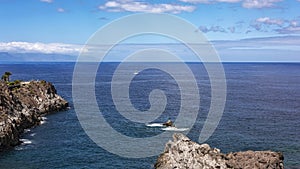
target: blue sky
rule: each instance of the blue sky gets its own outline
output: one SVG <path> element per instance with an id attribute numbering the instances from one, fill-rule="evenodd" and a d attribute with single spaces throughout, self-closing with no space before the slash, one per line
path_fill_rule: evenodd
<path id="1" fill-rule="evenodd" d="M 28 52 L 59 53 L 76 54 L 80 50 L 80 46 L 84 44 L 93 33 L 103 26 L 120 17 L 132 14 L 145 12 L 150 13 L 169 13 L 183 18 L 195 25 L 204 33 L 208 40 L 212 41 L 215 45 L 220 55 L 226 60 L 229 58 L 237 60 L 255 61 L 259 55 L 271 55 L 264 60 L 287 61 L 300 61 L 299 51 L 300 41 L 300 0 L 171 0 L 160 1 L 158 0 L 111 0 L 107 1 L 83 0 L 0 0 L 0 52 Z M 277 55 L 284 55 L 279 60 Z M 274 56 L 271 56 L 273 51 Z"/>

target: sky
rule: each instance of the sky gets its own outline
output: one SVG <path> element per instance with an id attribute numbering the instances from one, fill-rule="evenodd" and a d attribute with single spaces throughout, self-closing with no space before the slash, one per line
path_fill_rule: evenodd
<path id="1" fill-rule="evenodd" d="M 109 1 L 86 0 L 0 0 L 0 52 L 21 53 L 58 53 L 63 54 L 78 55 L 82 47 L 91 36 L 100 28 L 121 17 L 139 13 L 165 13 L 175 15 L 184 19 L 193 24 L 197 27 L 198 31 L 202 31 L 207 39 L 214 44 L 220 56 L 223 61 L 275 61 L 300 62 L 300 21 L 300 0 L 163 0 L 107 0 Z M 164 43 L 164 40 L 155 39 L 149 42 Z M 127 29 L 131 29 L 129 24 Z"/>

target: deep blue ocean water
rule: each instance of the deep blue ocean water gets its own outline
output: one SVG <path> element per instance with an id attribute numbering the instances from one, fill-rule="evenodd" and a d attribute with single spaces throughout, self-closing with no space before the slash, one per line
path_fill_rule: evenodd
<path id="1" fill-rule="evenodd" d="M 226 74 L 227 88 L 226 106 L 221 120 L 215 132 L 207 141 L 212 147 L 216 147 L 225 153 L 233 151 L 256 150 L 271 150 L 283 152 L 285 159 L 285 168 L 300 168 L 300 64 L 282 63 L 227 63 L 223 65 Z M 13 73 L 11 79 L 34 80 L 39 80 L 43 79 L 52 82 L 60 95 L 70 102 L 71 109 L 66 111 L 48 115 L 45 123 L 26 132 L 22 137 L 26 143 L 16 147 L 12 150 L 0 154 L 0 168 L 105 168 L 152 168 L 157 156 L 139 159 L 124 158 L 110 153 L 96 145 L 85 133 L 78 120 L 72 102 L 72 79 L 74 63 L 21 63 L 19 64 L 0 64 L 0 72 L 9 71 Z M 150 106 L 148 99 L 149 92 L 157 88 L 165 91 L 168 101 L 165 113 L 156 121 L 162 121 L 168 118 L 175 119 L 180 107 L 180 94 L 178 86 L 173 78 L 164 72 L 152 68 L 138 73 L 130 85 L 130 98 L 134 106 L 140 110 L 147 110 Z M 132 123 L 118 114 L 111 99 L 110 90 L 110 82 L 115 69 L 119 65 L 115 63 L 106 63 L 101 65 L 96 80 L 96 92 L 97 100 L 106 119 L 112 126 L 117 131 L 131 137 L 150 137 L 163 132 L 157 128 L 150 128 L 138 123 Z M 211 94 L 209 78 L 202 64 L 191 63 L 189 66 L 197 80 L 201 99 L 201 105 L 196 122 L 188 136 L 196 142 L 204 121 L 209 109 Z M 85 108 L 89 111 L 88 100 Z M 152 147 L 143 147 L 147 149 Z M 175 66 L 171 64 L 167 66 Z"/>

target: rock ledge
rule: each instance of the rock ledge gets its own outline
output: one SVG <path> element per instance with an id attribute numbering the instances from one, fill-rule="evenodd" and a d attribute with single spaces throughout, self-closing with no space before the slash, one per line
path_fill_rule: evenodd
<path id="1" fill-rule="evenodd" d="M 215 148 L 211 148 L 208 144 L 199 144 L 192 141 L 188 138 L 182 134 L 175 133 L 173 136 L 174 141 L 169 141 L 166 145 L 164 152 L 158 158 L 155 165 L 155 169 L 216 169 L 225 169 L 229 168 L 236 169 L 246 168 L 249 169 L 283 169 L 283 157 L 282 153 L 278 152 L 266 151 L 252 151 L 238 152 L 226 154 L 221 153 L 219 149 Z"/>
<path id="2" fill-rule="evenodd" d="M 58 95 L 54 87 L 51 83 L 41 80 L 43 81 L 38 81 L 22 82 L 16 85 L 10 85 L 5 82 L 0 82 L 0 151 L 7 149 L 20 144 L 20 134 L 23 133 L 24 129 L 39 125 L 41 121 L 43 116 L 49 113 L 64 110 L 68 108 L 68 102 Z"/>

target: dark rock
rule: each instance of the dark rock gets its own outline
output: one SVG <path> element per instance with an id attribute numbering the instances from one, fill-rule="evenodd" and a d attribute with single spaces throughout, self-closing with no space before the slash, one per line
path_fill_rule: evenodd
<path id="1" fill-rule="evenodd" d="M 40 124 L 41 117 L 52 112 L 60 111 L 66 109 L 68 106 L 68 102 L 58 95 L 54 87 L 51 83 L 44 81 L 32 81 L 30 82 L 21 82 L 20 85 L 13 85 L 15 86 L 8 85 L 4 82 L 0 82 L 0 151 L 20 144 L 20 134 L 23 133 L 24 129 L 33 127 Z"/>
<path id="2" fill-rule="evenodd" d="M 283 157 L 282 153 L 275 152 L 269 151 L 254 151 L 238 152 L 226 154 L 221 153 L 219 149 L 215 148 L 211 148 L 208 144 L 199 144 L 192 141 L 188 138 L 182 134 L 175 133 L 173 136 L 174 141 L 169 141 L 166 145 L 164 152 L 158 158 L 154 167 L 157 169 L 215 169 L 215 168 L 224 169 L 228 168 L 237 169 L 247 168 L 252 169 L 283 169 Z"/>

